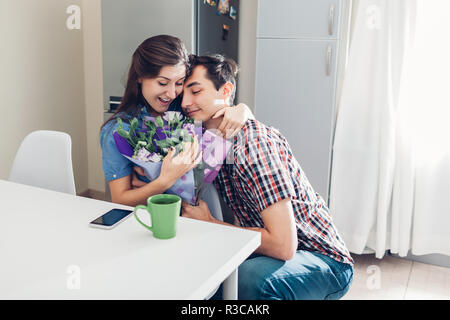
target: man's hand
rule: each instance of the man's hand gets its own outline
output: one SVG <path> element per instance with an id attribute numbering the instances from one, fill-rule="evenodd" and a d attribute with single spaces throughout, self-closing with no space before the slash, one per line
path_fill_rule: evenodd
<path id="1" fill-rule="evenodd" d="M 133 171 L 132 175 L 131 184 L 132 189 L 136 189 L 145 186 L 147 183 L 140 180 L 137 176 L 137 174 L 142 175 L 140 176 L 145 176 L 145 173 L 143 168 L 135 166 L 134 168 L 133 166 Z"/>
<path id="2" fill-rule="evenodd" d="M 197 206 L 193 206 L 186 202 L 182 201 L 182 208 L 181 212 L 183 217 L 212 222 L 214 219 L 210 212 L 210 211 L 207 205 L 203 200 L 199 200 L 199 205 Z"/>

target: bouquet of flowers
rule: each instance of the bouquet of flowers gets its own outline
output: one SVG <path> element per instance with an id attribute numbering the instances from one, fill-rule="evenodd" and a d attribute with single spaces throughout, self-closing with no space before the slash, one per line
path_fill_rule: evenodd
<path id="1" fill-rule="evenodd" d="M 231 146 L 231 142 L 224 139 L 208 130 L 203 133 L 202 127 L 192 119 L 183 116 L 180 112 L 168 111 L 161 117 L 144 117 L 141 128 L 138 128 L 138 121 L 135 117 L 130 123 L 129 130 L 124 130 L 122 119 L 117 118 L 118 127 L 113 134 L 116 145 L 121 154 L 138 166 L 143 168 L 147 179 L 154 180 L 160 176 L 162 161 L 171 148 L 175 148 L 175 154 L 182 151 L 185 143 L 193 141 L 195 135 L 201 139 L 202 162 L 195 168 L 191 170 L 182 177 L 170 188 L 166 192 L 180 196 L 185 201 L 193 205 L 197 205 L 206 184 L 211 183 L 216 177 Z"/>

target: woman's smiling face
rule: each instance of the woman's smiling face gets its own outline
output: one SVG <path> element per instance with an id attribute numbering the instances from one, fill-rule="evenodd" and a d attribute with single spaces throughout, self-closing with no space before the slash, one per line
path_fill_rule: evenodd
<path id="1" fill-rule="evenodd" d="M 186 69 L 185 65 L 178 65 L 176 66 L 166 66 L 162 67 L 158 76 L 154 78 L 143 78 L 139 79 L 139 84 L 141 82 L 142 94 L 153 110 L 147 110 L 154 116 L 160 115 L 167 111 L 172 101 L 182 92 Z"/>

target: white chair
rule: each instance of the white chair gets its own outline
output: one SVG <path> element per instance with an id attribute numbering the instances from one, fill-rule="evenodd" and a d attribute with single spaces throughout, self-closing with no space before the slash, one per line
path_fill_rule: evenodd
<path id="1" fill-rule="evenodd" d="M 54 131 L 38 130 L 27 135 L 22 142 L 16 155 L 9 177 L 10 181 L 76 195 L 75 185 L 73 172 L 71 150 L 71 137 L 66 133 Z"/>

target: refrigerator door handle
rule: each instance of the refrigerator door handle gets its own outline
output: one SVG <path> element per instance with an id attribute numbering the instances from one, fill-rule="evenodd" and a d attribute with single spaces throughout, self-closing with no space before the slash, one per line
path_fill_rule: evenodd
<path id="1" fill-rule="evenodd" d="M 333 35 L 334 18 L 334 4 L 331 4 L 329 10 L 329 28 L 328 32 L 330 36 Z"/>
<path id="2" fill-rule="evenodd" d="M 331 44 L 329 44 L 327 50 L 326 73 L 327 76 L 330 76 L 331 68 L 331 63 L 332 49 Z"/>

